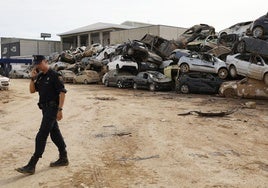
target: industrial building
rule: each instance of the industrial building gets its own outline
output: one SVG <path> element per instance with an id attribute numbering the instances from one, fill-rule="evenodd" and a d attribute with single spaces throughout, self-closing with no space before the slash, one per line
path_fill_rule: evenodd
<path id="1" fill-rule="evenodd" d="M 1 43 L 1 58 L 13 58 L 17 57 L 19 58 L 28 57 L 32 57 L 33 54 L 40 54 L 48 56 L 49 55 L 54 52 L 61 52 L 61 45 L 60 41 L 39 40 L 33 39 L 12 38 L 6 38 L 2 37 L 1 39 L 0 37 Z"/>
<path id="2" fill-rule="evenodd" d="M 67 50 L 73 48 L 81 46 L 88 46 L 95 43 L 99 43 L 104 46 L 112 44 L 116 44 L 125 42 L 129 40 L 138 40 L 142 38 L 146 34 L 150 34 L 159 36 L 169 40 L 175 39 L 187 29 L 185 28 L 178 27 L 159 25 L 154 25 L 145 23 L 126 21 L 125 23 L 119 24 L 101 23 L 101 22 L 90 25 L 59 34 L 58 34 L 61 38 L 61 46 L 63 50 Z"/>

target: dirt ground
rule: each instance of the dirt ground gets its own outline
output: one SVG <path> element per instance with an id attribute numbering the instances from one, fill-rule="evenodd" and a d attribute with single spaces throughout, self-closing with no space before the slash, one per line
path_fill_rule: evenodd
<path id="1" fill-rule="evenodd" d="M 156 188 L 176 187 L 256 187 L 263 188 L 268 186 L 268 101 L 262 100 L 228 99 L 205 95 L 184 95 L 171 92 L 152 92 L 140 90 L 110 88 L 100 85 L 78 85 L 66 84 L 67 92 L 63 113 L 64 117 L 59 124 L 67 145 L 70 163 L 69 167 L 51 168 L 48 164 L 59 156 L 57 150 L 49 137 L 45 153 L 38 163 L 35 175 L 27 176 L 18 173 L 13 169 L 25 165 L 33 153 L 35 136 L 40 125 L 41 113 L 37 106 L 38 94 L 29 94 L 28 89 L 29 80 L 12 80 L 10 91 L 0 91 L 0 187 L 10 188 L 23 187 L 56 187 L 79 187 L 83 188 L 90 187 L 98 188 L 109 187 L 115 188 L 136 187 Z M 183 113 L 193 110 L 199 110 L 203 112 L 232 110 L 237 109 L 234 113 L 227 116 L 209 118 L 196 115 L 178 116 L 179 113 Z M 245 108 L 244 104 L 249 101 L 256 101 L 256 109 Z"/>

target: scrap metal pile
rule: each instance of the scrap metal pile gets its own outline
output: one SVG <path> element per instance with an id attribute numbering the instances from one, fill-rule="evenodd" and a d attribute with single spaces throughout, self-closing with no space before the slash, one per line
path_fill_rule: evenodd
<path id="1" fill-rule="evenodd" d="M 135 89 L 144 88 L 152 91 L 159 90 L 174 90 L 180 93 L 202 93 L 219 94 L 226 97 L 268 98 L 268 27 L 264 24 L 268 19 L 268 15 L 265 15 L 254 21 L 239 23 L 216 34 L 215 28 L 206 24 L 195 25 L 188 29 L 175 40 L 168 40 L 160 37 L 147 34 L 141 39 L 104 47 L 99 44 L 94 44 L 89 47 L 78 47 L 77 49 L 51 54 L 50 59 L 50 66 L 61 73 L 66 82 L 77 83 L 97 83 L 101 80 L 104 85 L 109 86 L 115 86 L 119 88 L 131 87 Z"/>

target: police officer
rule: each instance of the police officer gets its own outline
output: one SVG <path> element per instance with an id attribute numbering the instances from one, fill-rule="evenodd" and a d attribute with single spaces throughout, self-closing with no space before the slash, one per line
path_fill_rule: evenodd
<path id="1" fill-rule="evenodd" d="M 50 163 L 50 167 L 63 166 L 67 166 L 69 163 L 67 156 L 66 146 L 58 125 L 57 121 L 61 120 L 63 116 L 62 113 L 64 102 L 66 90 L 64 86 L 63 82 L 59 74 L 53 70 L 49 68 L 48 62 L 45 56 L 39 55 L 33 55 L 35 67 L 31 73 L 31 79 L 29 88 L 31 93 L 38 91 L 39 95 L 39 101 L 38 105 L 41 110 L 43 115 L 40 128 L 36 136 L 35 145 L 35 151 L 33 155 L 27 165 L 16 169 L 18 172 L 26 174 L 35 174 L 35 167 L 40 157 L 41 158 L 45 148 L 48 135 L 50 135 L 53 142 L 57 147 L 59 152 L 59 158 L 57 161 Z M 39 75 L 37 71 L 41 71 Z"/>

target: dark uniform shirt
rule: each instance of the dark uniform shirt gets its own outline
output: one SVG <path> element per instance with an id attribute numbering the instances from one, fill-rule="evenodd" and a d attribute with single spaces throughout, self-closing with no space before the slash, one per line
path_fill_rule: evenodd
<path id="1" fill-rule="evenodd" d="M 51 69 L 49 69 L 46 74 L 42 73 L 39 74 L 35 83 L 35 88 L 39 93 L 39 103 L 44 104 L 44 103 L 48 103 L 52 101 L 55 101 L 58 105 L 59 101 L 59 96 L 60 92 L 62 92 L 66 93 L 67 91 L 64 86 L 62 79 L 60 79 L 61 75 L 53 70 Z"/>

